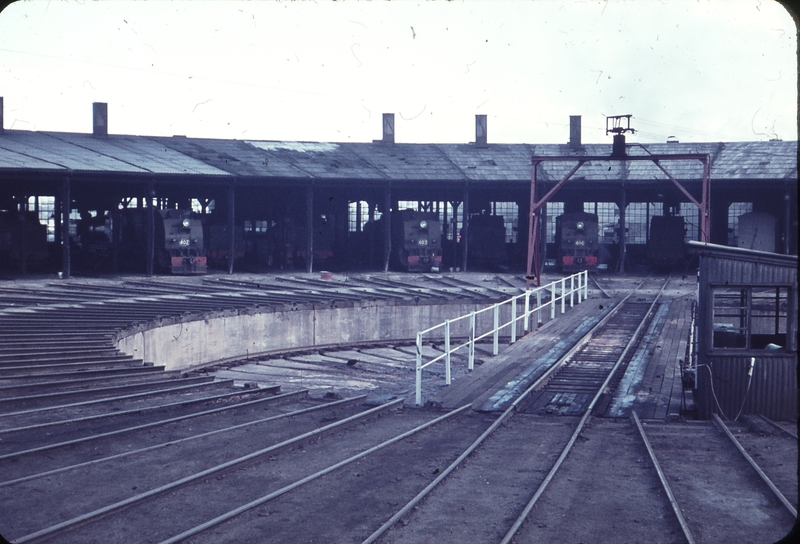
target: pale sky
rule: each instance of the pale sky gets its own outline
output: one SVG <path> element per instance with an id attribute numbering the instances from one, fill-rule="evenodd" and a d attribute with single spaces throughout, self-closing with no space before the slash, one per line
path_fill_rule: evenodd
<path id="1" fill-rule="evenodd" d="M 566 143 L 570 115 L 582 115 L 584 143 L 611 143 L 604 130 L 606 115 L 633 114 L 631 142 L 663 142 L 669 135 L 686 142 L 797 139 L 797 29 L 786 9 L 772 0 L 658 0 L 560 1 L 552 0 L 382 1 L 136 1 L 32 1 L 12 3 L 0 13 L 0 96 L 4 97 L 4 128 L 42 131 L 91 132 L 92 102 L 108 102 L 109 133 L 160 136 L 182 135 L 207 138 L 352 142 L 367 142 L 381 137 L 381 113 L 395 113 L 396 142 L 457 143 L 475 140 L 475 114 L 487 114 L 489 143 Z"/>

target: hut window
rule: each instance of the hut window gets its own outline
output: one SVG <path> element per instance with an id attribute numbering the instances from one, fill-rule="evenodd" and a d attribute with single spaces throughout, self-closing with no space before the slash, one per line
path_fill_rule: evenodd
<path id="1" fill-rule="evenodd" d="M 790 291 L 787 286 L 769 287 L 733 287 L 728 286 L 713 288 L 713 348 L 748 350 L 785 350 L 787 346 L 787 321 Z"/>

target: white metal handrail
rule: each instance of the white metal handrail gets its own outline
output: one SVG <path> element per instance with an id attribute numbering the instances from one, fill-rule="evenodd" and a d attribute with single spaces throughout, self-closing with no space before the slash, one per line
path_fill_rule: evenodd
<path id="1" fill-rule="evenodd" d="M 445 366 L 445 378 L 447 386 L 451 384 L 451 355 L 460 349 L 468 348 L 468 370 L 474 370 L 475 343 L 492 335 L 493 355 L 497 355 L 499 351 L 499 332 L 506 327 L 510 328 L 510 343 L 516 342 L 519 322 L 523 322 L 523 335 L 530 331 L 530 316 L 536 312 L 537 324 L 541 322 L 542 312 L 549 306 L 551 319 L 556 318 L 556 305 L 560 302 L 561 314 L 565 313 L 568 300 L 570 308 L 574 306 L 576 295 L 578 305 L 588 297 L 588 273 L 583 271 L 531 290 L 509 299 L 441 323 L 417 333 L 416 338 L 416 405 L 422 404 L 421 391 L 423 369 L 443 359 Z M 423 339 L 425 335 L 444 339 L 444 352 L 424 363 L 422 353 Z M 478 333 L 477 326 L 479 316 L 492 314 L 492 326 L 484 332 Z M 466 341 L 452 346 L 454 329 L 465 333 Z M 501 324 L 500 319 L 501 308 L 509 307 L 509 320 Z M 523 299 L 524 309 L 521 315 L 517 315 L 519 299 Z M 531 308 L 531 297 L 535 297 L 535 306 Z M 544 299 L 549 293 L 549 300 Z"/>

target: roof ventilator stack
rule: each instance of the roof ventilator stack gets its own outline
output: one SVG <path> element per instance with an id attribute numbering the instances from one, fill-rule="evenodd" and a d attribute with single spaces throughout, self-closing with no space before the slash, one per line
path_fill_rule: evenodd
<path id="1" fill-rule="evenodd" d="M 581 136 L 581 115 L 570 115 L 570 132 L 569 141 L 568 145 L 571 150 L 577 151 L 582 149 Z"/>
<path id="2" fill-rule="evenodd" d="M 395 132 L 394 113 L 383 113 L 383 136 L 382 143 L 395 143 Z"/>
<path id="3" fill-rule="evenodd" d="M 93 105 L 93 136 L 98 137 L 104 137 L 108 136 L 108 116 L 107 103 L 95 102 Z"/>
<path id="4" fill-rule="evenodd" d="M 479 114 L 475 116 L 476 128 L 476 138 L 475 143 L 477 147 L 488 147 L 487 124 L 487 116 L 484 114 Z"/>

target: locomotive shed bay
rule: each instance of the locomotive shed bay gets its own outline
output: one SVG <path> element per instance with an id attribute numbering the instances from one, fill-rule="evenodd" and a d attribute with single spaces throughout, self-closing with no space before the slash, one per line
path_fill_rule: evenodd
<path id="1" fill-rule="evenodd" d="M 511 542 L 687 542 L 632 413 L 636 413 L 695 542 L 773 542 L 788 533 L 794 518 L 722 431 L 725 425 L 796 510 L 797 506 L 797 440 L 795 423 L 745 415 L 736 422 L 694 420 L 692 391 L 683 391 L 679 361 L 685 354 L 698 285 L 695 276 L 596 275 L 590 280 L 588 299 L 549 318 L 509 346 L 509 335 L 501 336 L 501 352 L 493 357 L 491 343 L 477 344 L 475 371 L 466 371 L 466 356 L 453 356 L 453 385 L 445 386 L 442 364 L 427 368 L 423 376 L 423 406 L 414 404 L 414 334 L 429 320 L 431 324 L 521 293 L 526 285 L 519 276 L 495 274 L 335 274 L 331 280 L 297 273 L 282 275 L 213 274 L 203 277 L 28 278 L 0 283 L 0 467 L 1 534 L 9 540 L 23 542 L 402 542 L 501 542 L 538 488 L 542 491 Z M 628 304 L 649 316 L 626 356 L 620 353 L 627 340 L 611 341 L 622 366 L 597 396 L 591 416 L 582 418 L 593 394 L 573 389 L 599 383 L 593 376 L 578 382 L 568 377 L 583 365 L 598 370 L 602 335 L 625 336 L 611 312 Z M 197 343 L 192 325 L 204 330 L 206 353 L 154 350 L 145 342 L 127 344 L 130 355 L 116 349 L 131 337 L 151 335 L 155 343 Z M 538 388 L 511 405 L 593 327 L 608 317 L 611 332 L 600 332 Z M 230 326 L 269 315 L 272 321 L 258 321 L 268 342 L 251 350 L 252 338 L 232 336 Z M 426 355 L 441 352 L 442 342 L 425 343 Z M 416 501 L 417 494 L 442 476 L 440 484 Z M 584 420 L 567 456 L 561 451 Z M 558 457 L 565 457 L 559 469 L 548 476 Z M 486 439 L 471 450 L 470 444 L 489 431 Z M 286 334 L 279 323 L 289 323 L 295 335 Z"/>

